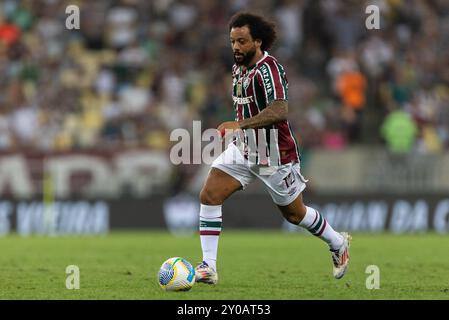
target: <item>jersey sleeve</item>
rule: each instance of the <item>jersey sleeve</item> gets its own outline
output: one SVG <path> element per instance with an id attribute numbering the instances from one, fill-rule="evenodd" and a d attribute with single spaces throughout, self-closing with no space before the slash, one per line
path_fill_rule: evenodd
<path id="1" fill-rule="evenodd" d="M 288 100 L 288 81 L 284 69 L 280 64 L 273 60 L 265 62 L 260 68 L 258 72 L 258 81 L 264 93 L 266 101 L 266 106 L 270 105 L 273 101 L 278 100 Z"/>

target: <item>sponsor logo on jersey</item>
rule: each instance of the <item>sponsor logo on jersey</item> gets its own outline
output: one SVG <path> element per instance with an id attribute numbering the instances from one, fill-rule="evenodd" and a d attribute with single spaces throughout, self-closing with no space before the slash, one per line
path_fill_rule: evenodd
<path id="1" fill-rule="evenodd" d="M 271 94 L 273 90 L 271 82 L 271 77 L 268 69 L 265 65 L 260 68 L 262 75 L 264 83 L 266 89 L 267 95 L 269 95 Z"/>
<path id="2" fill-rule="evenodd" d="M 254 101 L 253 96 L 243 97 L 239 97 L 233 96 L 233 99 L 234 103 L 241 104 L 248 104 L 253 102 Z"/>

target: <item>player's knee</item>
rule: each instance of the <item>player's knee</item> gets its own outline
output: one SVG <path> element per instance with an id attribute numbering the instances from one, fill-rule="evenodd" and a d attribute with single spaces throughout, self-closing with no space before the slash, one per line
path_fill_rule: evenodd
<path id="1" fill-rule="evenodd" d="M 208 205 L 221 205 L 222 203 L 223 202 L 218 193 L 214 192 L 207 188 L 203 188 L 200 193 L 200 200 L 201 204 Z"/>
<path id="2" fill-rule="evenodd" d="M 283 214 L 284 218 L 289 222 L 295 225 L 299 225 L 299 224 L 303 219 L 305 215 L 306 211 L 306 210 L 305 206 L 300 206 L 300 207 L 293 210 L 284 211 Z"/>
<path id="3" fill-rule="evenodd" d="M 294 224 L 295 225 L 299 225 L 302 219 L 302 217 L 300 217 L 300 215 L 292 213 L 291 214 L 285 215 L 284 216 L 286 220 L 290 223 Z"/>

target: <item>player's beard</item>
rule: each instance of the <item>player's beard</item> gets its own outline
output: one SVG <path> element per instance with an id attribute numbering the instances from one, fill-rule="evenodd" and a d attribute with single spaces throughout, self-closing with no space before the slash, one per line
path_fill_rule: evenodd
<path id="1" fill-rule="evenodd" d="M 240 59 L 237 58 L 235 52 L 234 55 L 234 60 L 237 65 L 243 65 L 247 67 L 255 55 L 256 53 L 256 49 L 255 45 L 252 49 L 245 54 L 242 53 L 242 58 Z"/>

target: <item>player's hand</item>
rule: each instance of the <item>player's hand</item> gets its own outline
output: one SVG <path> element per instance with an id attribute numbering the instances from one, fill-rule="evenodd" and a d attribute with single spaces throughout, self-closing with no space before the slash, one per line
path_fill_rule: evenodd
<path id="1" fill-rule="evenodd" d="M 219 132 L 220 137 L 223 139 L 225 138 L 225 135 L 233 134 L 234 133 L 241 130 L 239 123 L 235 121 L 227 121 L 229 122 L 225 122 L 219 125 L 217 129 Z"/>

